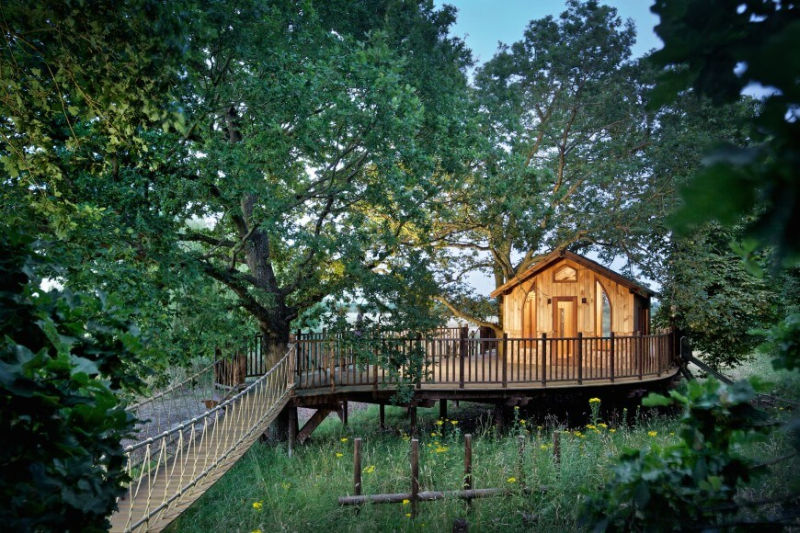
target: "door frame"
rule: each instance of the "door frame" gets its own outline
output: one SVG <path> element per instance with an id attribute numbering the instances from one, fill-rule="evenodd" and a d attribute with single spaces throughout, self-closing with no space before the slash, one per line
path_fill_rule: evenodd
<path id="1" fill-rule="evenodd" d="M 552 315 L 553 323 L 553 338 L 562 338 L 557 335 L 558 313 L 558 301 L 571 301 L 573 304 L 573 322 L 575 326 L 575 337 L 579 331 L 577 317 L 577 310 L 578 306 L 577 301 L 577 296 L 556 296 L 552 298 L 553 311 Z"/>

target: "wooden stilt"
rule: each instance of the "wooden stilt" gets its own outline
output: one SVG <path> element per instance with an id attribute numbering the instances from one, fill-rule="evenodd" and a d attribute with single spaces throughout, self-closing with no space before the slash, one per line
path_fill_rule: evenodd
<path id="1" fill-rule="evenodd" d="M 379 406 L 380 430 L 384 430 L 385 428 L 385 406 L 382 402 Z"/>
<path id="2" fill-rule="evenodd" d="M 447 400 L 445 399 L 440 399 L 439 402 L 439 417 L 443 420 L 447 418 Z"/>

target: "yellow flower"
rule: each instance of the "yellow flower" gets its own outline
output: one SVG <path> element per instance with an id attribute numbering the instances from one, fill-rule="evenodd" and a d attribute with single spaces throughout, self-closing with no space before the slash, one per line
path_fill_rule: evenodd
<path id="1" fill-rule="evenodd" d="M 518 411 L 519 410 L 519 406 L 514 406 L 514 410 Z"/>
<path id="2" fill-rule="evenodd" d="M 444 446 L 438 446 L 435 450 L 436 453 L 443 453 L 448 451 L 448 447 Z"/>
<path id="3" fill-rule="evenodd" d="M 340 442 L 344 443 L 348 441 L 348 438 L 346 437 L 342 437 L 341 439 L 340 437 Z"/>
<path id="4" fill-rule="evenodd" d="M 581 437 L 583 434 L 579 431 L 574 431 L 573 435 L 574 434 L 577 437 Z"/>
<path id="5" fill-rule="evenodd" d="M 543 428 L 543 426 L 539 425 L 537 425 L 537 429 L 540 430 L 544 429 Z"/>
<path id="6" fill-rule="evenodd" d="M 543 450 L 547 450 L 548 448 L 549 447 L 545 444 L 541 444 L 543 445 L 540 445 L 540 449 Z"/>
<path id="7" fill-rule="evenodd" d="M 524 419 L 522 419 L 519 421 L 521 425 L 525 425 L 526 424 L 526 420 Z"/>
<path id="8" fill-rule="evenodd" d="M 402 505 L 404 505 L 404 506 L 409 504 L 410 502 L 410 500 L 408 499 L 403 499 L 402 501 Z"/>
<path id="9" fill-rule="evenodd" d="M 339 458 L 343 457 L 343 453 L 339 452 L 335 452 L 337 453 L 335 454 L 337 458 Z"/>
<path id="10" fill-rule="evenodd" d="M 409 518 L 411 517 L 411 513 L 406 513 L 405 516 Z"/>
<path id="11" fill-rule="evenodd" d="M 451 420 L 450 423 L 455 426 L 456 425 L 458 424 L 458 421 L 456 420 Z"/>
<path id="12" fill-rule="evenodd" d="M 648 434 L 648 436 L 652 437 L 656 437 L 658 433 L 656 432 L 658 431 L 649 431 Z"/>
<path id="13" fill-rule="evenodd" d="M 252 507 L 257 511 L 261 511 L 263 507 L 263 502 L 261 501 L 255 501 L 257 502 L 253 502 Z"/>
<path id="14" fill-rule="evenodd" d="M 369 465 L 371 466 L 367 466 L 364 470 L 365 473 L 373 473 L 375 470 L 375 465 Z"/>
<path id="15" fill-rule="evenodd" d="M 437 433 L 436 432 L 432 432 L 431 435 L 431 436 L 436 437 L 437 435 Z"/>
<path id="16" fill-rule="evenodd" d="M 436 420 L 435 424 L 438 426 L 442 426 L 444 422 L 442 421 L 444 420 L 438 419 L 440 420 Z"/>
<path id="17" fill-rule="evenodd" d="M 256 530 L 252 530 L 251 533 L 262 533 L 262 530 L 258 529 L 254 529 Z"/>
<path id="18" fill-rule="evenodd" d="M 600 422 L 596 425 L 599 427 L 603 428 L 607 428 L 607 424 L 603 423 L 604 422 Z"/>
<path id="19" fill-rule="evenodd" d="M 611 428 L 610 430 L 609 428 L 609 433 L 615 433 L 616 431 L 616 429 L 615 428 Z"/>
<path id="20" fill-rule="evenodd" d="M 291 483 L 287 482 L 282 482 L 282 487 L 287 490 L 291 487 Z"/>
<path id="21" fill-rule="evenodd" d="M 596 426 L 592 424 L 587 424 L 585 427 L 588 429 L 596 429 Z"/>
<path id="22" fill-rule="evenodd" d="M 595 397 L 589 399 L 589 403 L 592 404 L 596 403 L 600 403 L 601 401 L 599 398 Z"/>
<path id="23" fill-rule="evenodd" d="M 514 483 L 516 482 L 516 478 L 514 477 L 509 477 L 507 480 L 508 483 Z"/>

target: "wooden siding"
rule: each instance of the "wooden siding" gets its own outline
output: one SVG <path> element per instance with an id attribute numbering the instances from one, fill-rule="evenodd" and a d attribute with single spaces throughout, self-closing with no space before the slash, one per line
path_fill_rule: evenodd
<path id="1" fill-rule="evenodd" d="M 503 299 L 504 330 L 511 338 L 520 338 L 524 336 L 523 309 L 528 292 L 534 287 L 536 294 L 536 338 L 545 332 L 549 337 L 554 334 L 553 313 L 553 298 L 573 296 L 577 298 L 577 330 L 587 336 L 594 336 L 598 333 L 595 321 L 596 297 L 595 282 L 599 281 L 607 292 L 611 305 L 612 331 L 618 335 L 630 335 L 634 333 L 634 297 L 629 288 L 591 269 L 567 259 L 563 259 L 554 263 L 530 279 L 514 287 Z M 555 282 L 553 273 L 565 264 L 577 270 L 577 282 Z"/>

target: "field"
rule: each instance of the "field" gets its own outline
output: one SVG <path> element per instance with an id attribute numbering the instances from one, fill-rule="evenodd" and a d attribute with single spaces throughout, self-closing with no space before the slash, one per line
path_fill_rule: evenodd
<path id="1" fill-rule="evenodd" d="M 461 488 L 463 472 L 463 434 L 473 433 L 473 472 L 475 488 L 500 487 L 511 489 L 510 495 L 474 501 L 470 509 L 463 501 L 453 499 L 421 503 L 417 518 L 410 518 L 410 504 L 366 505 L 360 508 L 338 506 L 337 497 L 353 493 L 353 438 L 362 437 L 363 493 L 407 492 L 410 487 L 408 420 L 402 407 L 387 407 L 387 431 L 378 430 L 376 406 L 352 414 L 346 428 L 334 416 L 326 420 L 307 445 L 298 448 L 290 459 L 285 446 L 258 442 L 237 465 L 170 527 L 170 531 L 410 531 L 414 530 L 449 531 L 455 519 L 464 518 L 473 531 L 561 531 L 578 529 L 577 509 L 583 495 L 601 488 L 610 475 L 610 466 L 624 448 L 638 448 L 656 443 L 662 446 L 677 442 L 678 416 L 644 409 L 629 416 L 630 423 L 600 419 L 581 427 L 566 428 L 555 419 L 527 420 L 524 410 L 515 411 L 514 425 L 501 437 L 494 430 L 486 408 L 463 402 L 460 408 L 451 407 L 449 420 L 437 420 L 438 408 L 420 409 L 420 490 L 445 490 Z M 799 465 L 797 458 L 778 464 L 741 493 L 768 499 L 793 482 Z M 759 357 L 734 372 L 738 378 L 756 373 L 774 382 L 774 393 L 797 399 L 798 375 L 773 372 L 766 361 Z M 743 453 L 764 462 L 790 453 L 784 432 L 777 429 L 767 441 L 754 444 Z M 789 408 L 769 400 L 761 406 L 777 419 L 789 418 Z M 560 431 L 561 461 L 556 463 L 553 457 L 553 432 Z M 517 435 L 525 435 L 525 449 L 520 470 Z M 521 490 L 524 482 L 532 491 L 528 495 Z"/>

